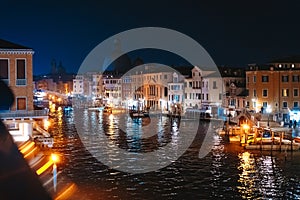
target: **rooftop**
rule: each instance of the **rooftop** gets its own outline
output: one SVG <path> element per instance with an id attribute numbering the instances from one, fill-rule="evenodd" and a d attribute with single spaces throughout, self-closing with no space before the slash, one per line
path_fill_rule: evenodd
<path id="1" fill-rule="evenodd" d="M 24 46 L 14 43 L 12 43 L 12 42 L 1 39 L 0 40 L 0 49 L 33 49 L 25 46 Z"/>

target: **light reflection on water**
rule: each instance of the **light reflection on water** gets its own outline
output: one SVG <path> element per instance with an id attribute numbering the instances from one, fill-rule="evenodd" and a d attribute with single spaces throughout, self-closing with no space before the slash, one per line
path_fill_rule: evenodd
<path id="1" fill-rule="evenodd" d="M 206 127 L 205 123 L 201 126 L 195 139 L 190 148 L 177 160 L 165 168 L 152 172 L 133 175 L 108 168 L 91 155 L 90 151 L 97 151 L 101 141 L 99 135 L 104 134 L 109 140 L 109 147 L 117 144 L 119 148 L 134 152 L 146 152 L 155 150 L 170 143 L 175 153 L 181 140 L 177 130 L 170 127 L 170 123 L 167 118 L 153 119 L 157 125 L 157 133 L 143 138 L 142 134 L 143 130 L 140 124 L 133 123 L 129 117 L 123 123 L 128 124 L 126 131 L 117 131 L 120 127 L 120 115 L 109 115 L 86 111 L 81 114 L 84 120 L 83 126 L 92 127 L 94 131 L 87 133 L 92 134 L 94 138 L 86 137 L 90 144 L 89 152 L 84 148 L 82 142 L 85 138 L 80 138 L 76 132 L 72 113 L 63 117 L 61 122 L 58 118 L 53 118 L 53 126 L 51 130 L 55 138 L 55 149 L 64 155 L 63 168 L 63 173 L 76 183 L 83 199 L 204 199 L 299 199 L 300 189 L 299 179 L 300 173 L 300 152 L 288 153 L 287 159 L 284 152 L 274 152 L 246 151 L 237 145 L 231 145 L 224 143 L 220 137 L 216 136 L 214 146 L 210 154 L 202 159 L 197 158 L 203 137 L 203 133 Z M 112 154 L 110 160 L 119 159 Z M 181 126 L 185 126 L 187 122 L 182 122 Z"/>

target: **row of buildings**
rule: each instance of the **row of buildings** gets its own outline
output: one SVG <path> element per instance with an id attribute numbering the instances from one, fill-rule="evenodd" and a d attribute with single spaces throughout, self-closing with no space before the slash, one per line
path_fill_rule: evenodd
<path id="1" fill-rule="evenodd" d="M 82 102 L 89 102 L 93 105 L 98 104 L 111 104 L 115 106 L 129 107 L 140 101 L 144 107 L 159 110 L 169 110 L 173 104 L 180 104 L 184 111 L 192 109 L 204 110 L 216 114 L 220 114 L 220 110 L 225 114 L 247 108 L 253 112 L 272 113 L 278 121 L 293 119 L 299 120 L 298 110 L 300 99 L 299 93 L 300 57 L 292 57 L 281 59 L 262 65 L 252 64 L 245 68 L 218 67 L 219 71 L 204 71 L 199 67 L 195 66 L 181 67 L 169 67 L 161 65 L 140 65 L 123 74 L 111 72 L 89 72 L 85 74 L 70 75 L 66 80 L 62 74 L 57 74 L 55 79 L 54 74 L 33 80 L 32 67 L 33 67 L 32 58 L 34 51 L 30 48 L 0 39 L 0 78 L 8 84 L 15 94 L 15 104 L 10 108 L 1 108 L 1 113 L 10 113 L 10 115 L 24 113 L 33 117 L 40 114 L 34 110 L 33 101 L 33 89 L 44 89 L 72 96 L 76 99 L 82 99 Z"/>
<path id="2" fill-rule="evenodd" d="M 72 93 L 75 98 L 85 98 L 89 102 L 111 104 L 115 106 L 128 107 L 132 106 L 135 101 L 141 101 L 144 106 L 154 109 L 169 110 L 172 104 L 180 104 L 184 111 L 194 109 L 207 110 L 213 114 L 220 114 L 220 109 L 213 108 L 220 108 L 225 115 L 229 112 L 234 115 L 235 111 L 239 111 L 245 108 L 253 112 L 270 113 L 274 115 L 274 120 L 279 121 L 300 120 L 298 108 L 300 100 L 299 88 L 300 74 L 300 57 L 294 56 L 272 61 L 264 65 L 250 64 L 245 68 L 218 67 L 219 72 L 209 71 L 203 71 L 200 67 L 194 66 L 176 67 L 168 68 L 164 66 L 147 65 L 145 64 L 135 68 L 124 74 L 117 74 L 109 72 L 103 73 L 91 72 L 84 74 L 76 75 L 70 85 L 72 85 Z"/>
<path id="3" fill-rule="evenodd" d="M 181 105 L 184 110 L 188 108 L 195 109 L 206 109 L 213 106 L 218 107 L 222 105 L 222 96 L 223 90 L 222 85 L 222 81 L 218 72 L 210 71 L 202 71 L 198 66 L 190 67 L 181 67 L 173 68 L 162 65 L 149 65 L 145 64 L 136 67 L 125 74 L 103 73 L 89 73 L 81 75 L 77 75 L 73 81 L 73 97 L 78 98 L 86 97 L 89 102 L 98 102 L 100 101 L 104 104 L 108 104 L 127 108 L 132 106 L 136 106 L 139 101 L 145 107 L 156 110 L 169 110 L 170 106 L 174 104 Z"/>

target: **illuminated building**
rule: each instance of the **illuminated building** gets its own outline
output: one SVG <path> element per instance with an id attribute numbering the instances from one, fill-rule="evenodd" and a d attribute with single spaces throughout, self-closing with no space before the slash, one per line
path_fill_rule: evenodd
<path id="1" fill-rule="evenodd" d="M 294 110 L 299 108 L 299 104 L 300 98 L 299 94 L 300 70 L 300 57 L 287 57 L 289 58 L 278 59 L 266 65 L 249 65 L 249 68 L 246 72 L 246 87 L 249 91 L 249 95 L 247 98 L 247 103 L 250 109 L 266 113 L 266 109 L 269 105 L 272 109 L 272 113 L 275 114 L 276 121 L 282 121 L 289 122 L 289 115 L 290 111 Z"/>

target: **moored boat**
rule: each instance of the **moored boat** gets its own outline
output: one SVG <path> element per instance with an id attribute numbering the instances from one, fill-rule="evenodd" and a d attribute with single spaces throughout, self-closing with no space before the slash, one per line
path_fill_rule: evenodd
<path id="1" fill-rule="evenodd" d="M 133 118 L 142 118 L 149 117 L 149 112 L 143 111 L 130 110 L 129 113 L 130 117 Z"/>

